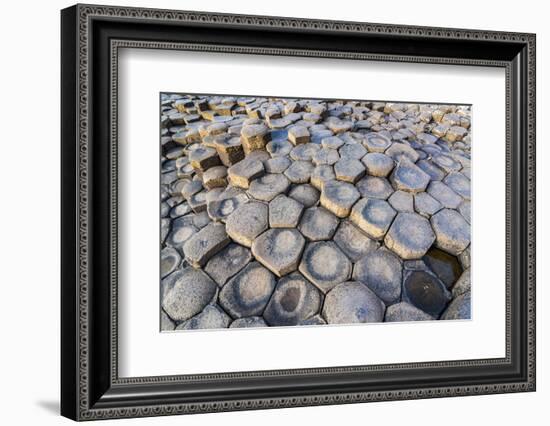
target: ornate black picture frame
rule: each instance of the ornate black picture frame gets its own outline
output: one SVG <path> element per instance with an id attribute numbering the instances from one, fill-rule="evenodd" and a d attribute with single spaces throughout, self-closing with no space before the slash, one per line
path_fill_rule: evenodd
<path id="1" fill-rule="evenodd" d="M 86 420 L 377 401 L 529 391 L 535 391 L 535 35 L 531 34 L 252 16 L 85 5 L 76 5 L 61 12 L 62 86 L 62 180 L 62 271 L 61 294 L 62 337 L 61 414 L 75 420 Z M 179 376 L 119 378 L 117 351 L 117 193 L 117 52 L 120 47 L 221 52 L 462 65 L 479 65 L 506 69 L 507 148 L 506 183 L 506 357 L 496 359 L 285 370 Z"/>

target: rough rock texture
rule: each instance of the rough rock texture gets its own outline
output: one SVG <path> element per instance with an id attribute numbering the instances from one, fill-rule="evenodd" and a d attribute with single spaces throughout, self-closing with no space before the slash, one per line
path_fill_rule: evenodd
<path id="1" fill-rule="evenodd" d="M 471 110 L 469 106 L 333 100 L 174 94 L 162 93 L 161 98 L 160 233 L 160 327 L 161 331 L 298 325 L 303 326 L 372 321 L 413 321 L 470 318 L 471 268 L 470 224 L 472 215 L 471 182 Z"/>

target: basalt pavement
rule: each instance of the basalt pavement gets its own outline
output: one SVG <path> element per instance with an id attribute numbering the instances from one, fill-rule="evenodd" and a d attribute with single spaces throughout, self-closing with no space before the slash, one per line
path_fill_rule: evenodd
<path id="1" fill-rule="evenodd" d="M 337 324 L 470 318 L 470 106 L 248 97 L 165 94 L 161 95 L 161 330 Z"/>

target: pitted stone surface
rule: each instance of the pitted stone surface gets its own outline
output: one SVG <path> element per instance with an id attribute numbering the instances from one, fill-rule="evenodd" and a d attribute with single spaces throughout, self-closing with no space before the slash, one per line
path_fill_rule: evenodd
<path id="1" fill-rule="evenodd" d="M 228 328 L 231 319 L 218 305 L 208 305 L 200 313 L 177 326 L 175 330 L 186 330 L 209 329 L 213 329 Z"/>
<path id="2" fill-rule="evenodd" d="M 435 236 L 428 220 L 420 215 L 413 213 L 399 213 L 393 222 L 384 240 L 386 246 L 398 255 L 403 259 L 419 259 L 427 252 L 435 240 Z"/>
<path id="3" fill-rule="evenodd" d="M 382 322 L 385 311 L 385 305 L 369 288 L 362 284 L 357 282 L 344 282 L 332 289 L 326 296 L 323 311 L 323 315 L 328 324 L 346 324 L 355 323 Z"/>
<path id="4" fill-rule="evenodd" d="M 361 160 L 366 167 L 366 171 L 369 175 L 373 176 L 382 177 L 387 177 L 394 168 L 394 160 L 390 157 L 384 154 L 377 152 L 372 152 L 365 155 Z"/>
<path id="5" fill-rule="evenodd" d="M 339 221 L 337 217 L 323 207 L 312 207 L 305 210 L 302 216 L 299 226 L 300 232 L 311 241 L 330 240 L 334 234 L 339 223 Z"/>
<path id="6" fill-rule="evenodd" d="M 296 270 L 303 250 L 305 245 L 305 238 L 295 229 L 270 229 L 255 239 L 252 245 L 252 252 L 256 259 L 275 274 L 280 277 Z"/>
<path id="7" fill-rule="evenodd" d="M 186 241 L 183 247 L 185 258 L 190 264 L 196 268 L 204 266 L 207 261 L 230 242 L 228 235 L 226 234 L 225 225 L 213 222 L 203 228 Z"/>
<path id="8" fill-rule="evenodd" d="M 365 198 L 358 201 L 354 206 L 351 212 L 350 217 L 351 221 L 369 236 L 374 239 L 382 239 L 388 230 L 393 220 L 397 213 L 386 201 L 375 199 L 365 199 Z"/>
<path id="9" fill-rule="evenodd" d="M 248 264 L 245 268 L 224 285 L 219 294 L 219 302 L 223 309 L 227 312 L 234 318 L 238 318 L 261 315 L 270 299 L 276 284 L 275 276 L 267 269 L 257 262 L 253 262 Z"/>
<path id="10" fill-rule="evenodd" d="M 357 227 L 347 220 L 341 222 L 339 227 L 333 238 L 334 241 L 352 262 L 356 262 L 368 253 L 377 249 L 379 245 L 376 241 L 370 238 L 366 235 Z"/>
<path id="11" fill-rule="evenodd" d="M 268 209 L 267 205 L 260 202 L 251 201 L 238 207 L 226 220 L 226 233 L 236 242 L 247 247 L 251 247 L 252 243 L 256 237 L 266 230 L 268 225 Z"/>
<path id="12" fill-rule="evenodd" d="M 416 270 L 412 271 L 406 271 L 403 284 L 403 301 L 407 302 L 430 315 L 436 318 L 438 318 L 447 305 L 451 298 L 450 294 L 445 287 L 442 282 L 433 275 L 423 270 Z"/>
<path id="13" fill-rule="evenodd" d="M 416 193 L 424 191 L 430 182 L 430 176 L 405 157 L 398 164 L 394 170 L 390 178 L 393 185 L 396 190 L 401 190 L 413 193 Z"/>
<path id="14" fill-rule="evenodd" d="M 427 193 L 440 202 L 443 207 L 451 209 L 456 209 L 460 205 L 463 200 L 461 196 L 459 195 L 446 185 L 444 183 L 437 181 L 433 181 L 428 185 Z"/>
<path id="15" fill-rule="evenodd" d="M 387 308 L 385 316 L 385 322 L 399 322 L 418 321 L 422 321 L 435 320 L 432 316 L 410 304 L 406 302 L 402 302 L 391 305 Z"/>
<path id="16" fill-rule="evenodd" d="M 403 267 L 399 258 L 392 253 L 386 250 L 376 250 L 367 254 L 358 261 L 355 265 L 353 273 L 353 279 L 366 285 L 370 289 L 385 303 L 389 305 L 398 302 L 401 296 L 402 271 Z"/>
<path id="17" fill-rule="evenodd" d="M 219 286 L 223 286 L 227 281 L 230 278 L 241 270 L 251 261 L 252 257 L 250 250 L 233 242 L 226 247 L 211 258 L 204 269 L 207 274 L 213 279 L 214 279 Z"/>
<path id="18" fill-rule="evenodd" d="M 258 316 L 253 316 L 251 317 L 239 318 L 234 320 L 230 325 L 229 328 L 250 328 L 265 327 L 269 326 L 265 322 L 263 318 Z"/>
<path id="19" fill-rule="evenodd" d="M 311 282 L 324 293 L 328 292 L 334 287 L 340 283 L 346 281 L 351 277 L 352 265 L 348 258 L 342 252 L 334 242 L 315 242 L 310 244 L 305 248 L 299 268 L 300 272 Z"/>
<path id="20" fill-rule="evenodd" d="M 383 135 L 378 133 L 368 133 L 364 143 L 369 152 L 383 153 L 390 147 L 392 143 L 390 139 Z"/>
<path id="21" fill-rule="evenodd" d="M 269 203 L 269 226 L 272 228 L 296 228 L 301 217 L 304 207 L 301 203 L 284 195 L 279 195 Z"/>
<path id="22" fill-rule="evenodd" d="M 268 202 L 272 200 L 278 195 L 286 192 L 290 186 L 290 182 L 283 174 L 266 174 L 261 177 L 256 179 L 251 182 L 248 192 L 249 195 L 255 199 Z"/>
<path id="23" fill-rule="evenodd" d="M 449 209 L 444 209 L 432 216 L 431 223 L 436 236 L 436 246 L 450 254 L 457 256 L 470 244 L 470 226 L 462 216 L 457 211 Z"/>
<path id="24" fill-rule="evenodd" d="M 321 205 L 334 214 L 339 217 L 342 218 L 349 216 L 352 207 L 360 197 L 360 194 L 353 184 L 332 180 L 325 183 L 324 187 L 322 189 L 320 200 Z"/>
<path id="25" fill-rule="evenodd" d="M 359 160 L 355 159 L 341 159 L 334 165 L 334 169 L 337 179 L 345 182 L 356 183 L 360 178 L 364 176 L 365 172 L 365 168 L 363 164 Z"/>
<path id="26" fill-rule="evenodd" d="M 394 191 L 391 186 L 387 179 L 379 177 L 366 176 L 357 183 L 357 188 L 360 192 L 363 197 L 370 198 L 374 198 L 384 200 L 386 200 Z"/>
<path id="27" fill-rule="evenodd" d="M 303 204 L 306 208 L 314 206 L 318 202 L 320 197 L 320 193 L 317 189 L 312 186 L 308 184 L 304 184 L 300 185 L 297 185 L 291 188 L 289 192 L 289 197 Z"/>
<path id="28" fill-rule="evenodd" d="M 308 161 L 295 161 L 285 170 L 284 174 L 291 182 L 296 184 L 301 183 L 306 183 L 309 181 L 315 165 Z"/>
<path id="29" fill-rule="evenodd" d="M 212 280 L 202 271 L 190 268 L 183 271 L 170 289 L 165 294 L 162 301 L 162 307 L 172 320 L 177 321 L 184 321 L 192 317 L 202 311 L 205 306 L 211 301 L 215 294 L 217 289 L 216 283 Z"/>
<path id="30" fill-rule="evenodd" d="M 264 174 L 264 167 L 262 162 L 258 160 L 251 160 L 250 157 L 239 162 L 228 169 L 228 174 L 229 180 L 231 184 L 237 187 L 248 189 L 251 181 L 259 177 Z"/>
<path id="31" fill-rule="evenodd" d="M 296 325 L 304 321 L 318 313 L 321 307 L 321 294 L 317 288 L 303 277 L 300 273 L 296 272 L 289 275 L 279 280 L 272 297 L 269 302 L 265 310 L 263 315 L 270 326 L 281 326 Z"/>
<path id="32" fill-rule="evenodd" d="M 442 314 L 441 319 L 446 320 L 456 320 L 471 319 L 471 292 L 465 292 L 454 299 L 449 305 L 445 312 Z"/>
<path id="33" fill-rule="evenodd" d="M 336 177 L 332 166 L 326 165 L 317 165 L 313 170 L 310 177 L 310 181 L 313 186 L 318 189 L 322 190 L 325 184 L 330 181 L 333 181 Z"/>

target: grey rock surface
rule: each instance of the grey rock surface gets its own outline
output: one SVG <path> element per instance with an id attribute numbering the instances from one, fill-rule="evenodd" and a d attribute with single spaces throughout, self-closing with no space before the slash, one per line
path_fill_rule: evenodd
<path id="1" fill-rule="evenodd" d="M 345 324 L 375 322 L 382 322 L 385 311 L 385 305 L 376 295 L 363 284 L 356 282 L 344 282 L 332 289 L 326 296 L 323 308 L 323 316 L 326 320 L 328 324 Z"/>

